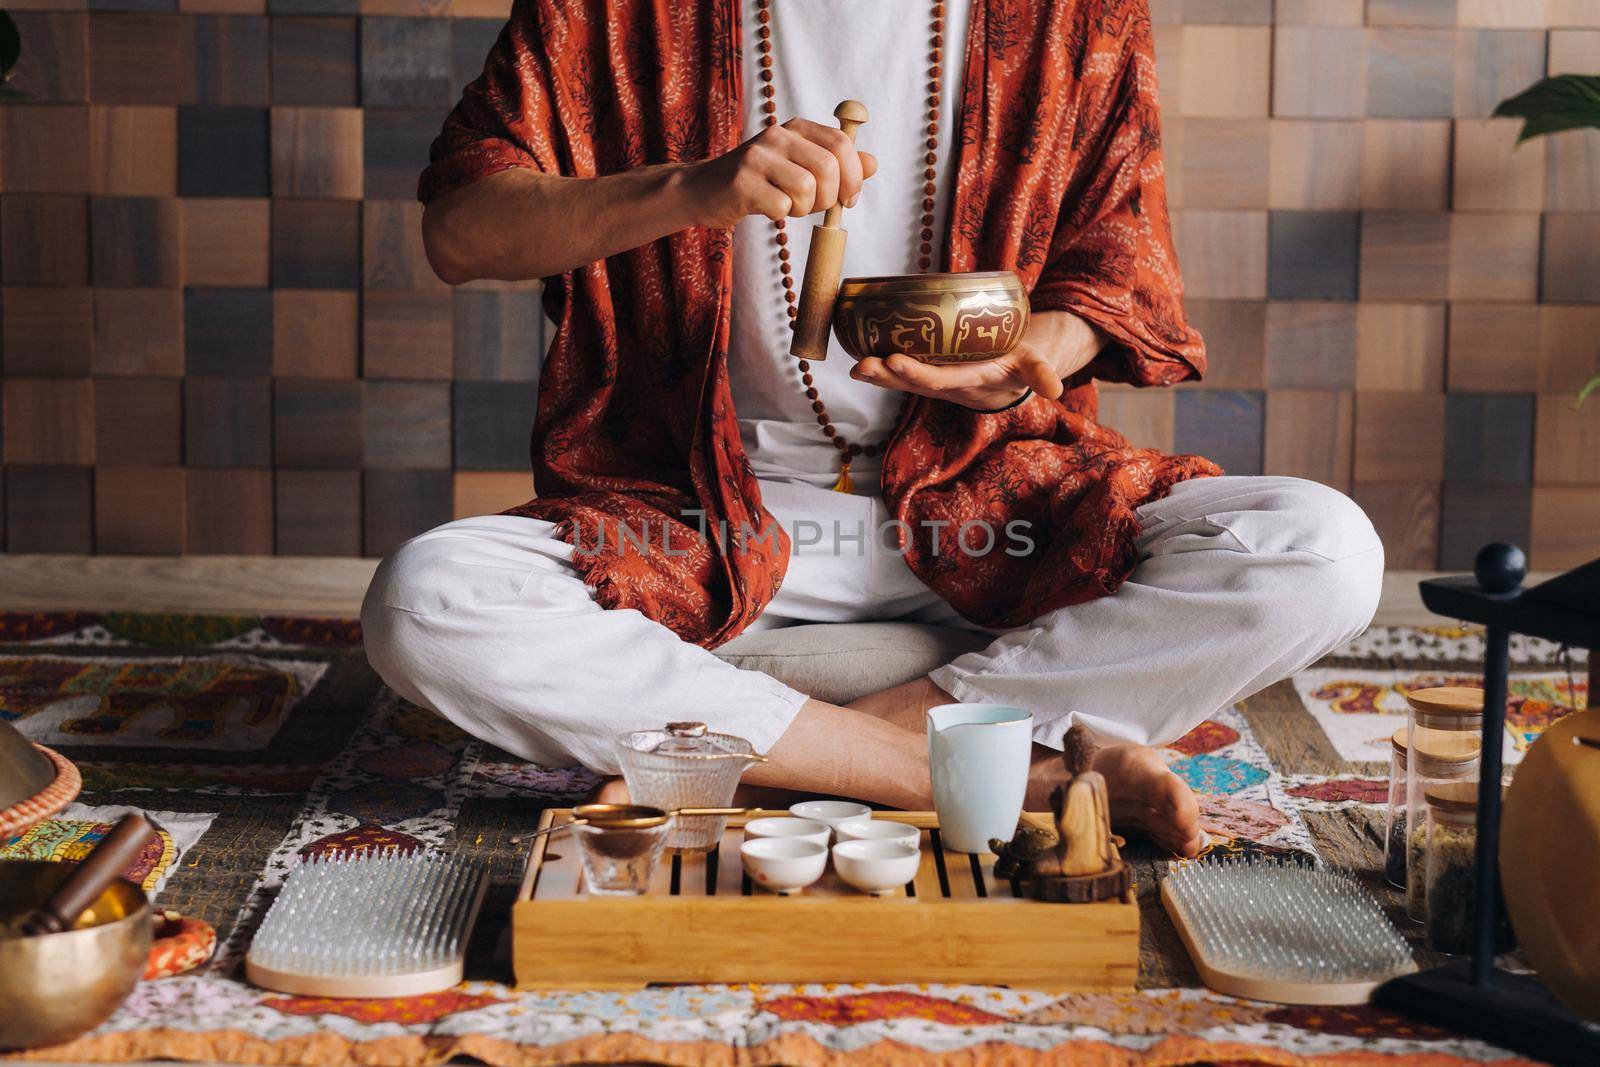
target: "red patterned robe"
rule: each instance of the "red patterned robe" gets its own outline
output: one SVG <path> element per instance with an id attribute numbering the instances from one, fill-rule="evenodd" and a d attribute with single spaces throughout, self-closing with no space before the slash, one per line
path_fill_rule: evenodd
<path id="1" fill-rule="evenodd" d="M 886 505 L 912 532 L 906 561 L 917 576 L 971 620 L 994 626 L 1021 625 L 1047 611 L 1114 592 L 1135 565 L 1136 508 L 1186 478 L 1221 473 L 1206 459 L 1141 450 L 1098 422 L 1094 378 L 1162 386 L 1202 373 L 1204 344 L 1185 319 L 1164 190 L 1152 38 L 1146 0 L 973 0 L 960 110 L 959 171 L 953 194 L 944 270 L 1016 270 L 1029 286 L 1035 311 L 1068 310 L 1102 329 L 1113 340 L 1055 403 L 1038 397 L 1002 415 L 979 414 L 947 402 L 915 398 L 882 459 Z M 714 648 L 757 618 L 783 579 L 789 547 L 785 536 L 742 540 L 730 532 L 769 524 L 738 434 L 727 376 L 732 231 L 693 228 L 546 281 L 544 300 L 557 329 L 542 372 L 532 450 L 538 497 L 512 513 L 552 520 L 579 548 L 574 561 L 604 607 L 638 609 L 688 639 Z M 423 202 L 509 167 L 587 178 L 658 163 L 702 160 L 736 147 L 742 126 L 739 0 L 516 0 L 508 25 L 435 143 L 418 192 Z M 1038 547 L 1025 556 L 949 552 L 950 531 L 977 520 L 998 531 L 1021 519 Z M 651 533 L 649 552 L 618 535 L 618 521 Z M 725 545 L 701 531 L 730 530 Z"/>

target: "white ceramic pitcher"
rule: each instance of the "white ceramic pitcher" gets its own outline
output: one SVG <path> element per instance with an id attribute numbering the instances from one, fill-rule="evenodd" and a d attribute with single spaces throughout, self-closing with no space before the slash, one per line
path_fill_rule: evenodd
<path id="1" fill-rule="evenodd" d="M 1010 839 L 1016 829 L 1027 787 L 1032 741 L 1032 714 L 1020 709 L 993 704 L 948 704 L 934 707 L 927 712 L 930 771 L 943 848 L 966 853 L 987 852 L 990 838 Z"/>

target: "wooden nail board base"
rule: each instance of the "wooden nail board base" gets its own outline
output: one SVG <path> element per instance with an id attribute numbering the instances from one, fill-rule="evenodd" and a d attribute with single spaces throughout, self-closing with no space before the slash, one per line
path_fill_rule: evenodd
<path id="1" fill-rule="evenodd" d="M 921 827 L 922 866 L 913 882 L 891 898 L 871 898 L 839 882 L 830 867 L 820 882 L 795 896 L 778 896 L 756 887 L 744 876 L 739 854 L 745 822 L 766 812 L 729 819 L 720 847 L 711 853 L 670 853 L 662 859 L 650 892 L 638 897 L 596 897 L 586 894 L 576 844 L 567 834 L 536 839 L 513 913 L 513 959 L 518 989 L 637 989 L 652 983 L 834 982 L 927 982 L 997 984 L 1051 991 L 1133 991 L 1138 971 L 1139 915 L 1137 903 L 1050 904 L 1019 896 L 1010 882 L 993 876 L 993 854 L 971 855 L 942 850 L 934 812 L 879 812 L 875 817 Z M 569 818 L 566 810 L 545 810 L 538 829 Z M 1047 823 L 1050 815 L 1029 813 L 1025 818 Z"/>

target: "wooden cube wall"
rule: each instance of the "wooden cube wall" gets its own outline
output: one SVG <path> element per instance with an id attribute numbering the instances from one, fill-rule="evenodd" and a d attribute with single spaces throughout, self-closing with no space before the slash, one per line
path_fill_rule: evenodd
<path id="1" fill-rule="evenodd" d="M 1394 567 L 1462 569 L 1487 539 L 1523 543 L 1537 568 L 1569 566 L 1600 554 L 1600 400 L 1574 411 L 1572 396 L 1600 367 L 1600 131 L 1587 131 L 1516 145 L 1519 122 L 1489 118 L 1496 104 L 1548 72 L 1600 73 L 1596 4 L 1438 0 L 1276 0 L 1265 16 L 1234 3 L 1221 18 L 1178 2 L 1155 9 L 1170 193 L 1191 318 L 1207 337 L 1211 367 L 1206 382 L 1181 385 L 1172 404 L 1120 385 L 1103 389 L 1102 417 L 1138 442 L 1207 454 L 1237 473 L 1289 474 L 1321 480 L 1351 493 L 1374 520 Z"/>
<path id="2" fill-rule="evenodd" d="M 16 16 L 26 45 L 13 85 L 28 98 L 0 105 L 0 450 L 5 486 L 0 541 L 7 551 L 378 554 L 434 523 L 521 503 L 532 491 L 527 448 L 545 332 L 537 285 L 473 285 L 451 292 L 430 273 L 420 244 L 414 189 L 430 143 L 463 84 L 475 77 L 510 0 L 121 0 L 30 0 Z M 1464 567 L 1480 540 L 1509 537 L 1530 547 L 1535 567 L 1563 566 L 1600 554 L 1600 397 L 1574 412 L 1569 398 L 1600 366 L 1600 132 L 1583 130 L 1515 148 L 1516 124 L 1488 118 L 1496 102 L 1550 70 L 1600 71 L 1600 19 L 1586 0 L 1194 0 L 1154 3 L 1169 186 L 1191 317 L 1211 347 L 1208 380 L 1171 390 L 1104 389 L 1102 417 L 1140 444 L 1209 454 L 1234 472 L 1315 477 L 1351 493 L 1378 525 L 1394 567 Z"/>
<path id="3" fill-rule="evenodd" d="M 430 144 L 462 85 L 476 77 L 510 1 L 439 4 L 304 0 L 133 3 L 45 0 L 16 15 L 26 43 L 14 83 L 26 96 L 0 104 L 0 478 L 0 547 L 15 552 L 374 554 L 457 514 L 511 507 L 533 494 L 526 460 L 545 328 L 537 285 L 474 284 L 453 293 L 430 273 L 421 247 L 414 190 Z"/>

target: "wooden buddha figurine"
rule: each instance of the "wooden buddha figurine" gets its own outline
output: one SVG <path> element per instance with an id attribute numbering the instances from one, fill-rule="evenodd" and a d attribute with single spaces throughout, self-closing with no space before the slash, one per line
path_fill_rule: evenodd
<path id="1" fill-rule="evenodd" d="M 1132 885 L 1131 868 L 1122 860 L 1119 849 L 1125 842 L 1111 831 L 1108 794 L 1104 776 L 1088 768 L 1094 745 L 1086 728 L 1078 724 L 1069 731 L 1062 756 L 1068 778 L 1051 793 L 1051 804 L 1056 831 L 1053 843 L 1038 827 L 1021 827 L 1012 842 L 991 842 L 1001 859 L 996 863 L 996 874 L 1025 881 L 1030 896 L 1044 901 L 1082 903 L 1119 897 L 1130 901 Z"/>

